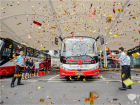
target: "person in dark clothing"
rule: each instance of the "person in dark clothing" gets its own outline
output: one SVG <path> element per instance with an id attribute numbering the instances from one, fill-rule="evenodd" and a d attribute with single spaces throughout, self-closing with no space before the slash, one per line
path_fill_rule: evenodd
<path id="1" fill-rule="evenodd" d="M 122 66 L 122 72 L 121 70 L 122 74 L 121 72 L 122 83 L 122 87 L 118 88 L 121 90 L 127 90 L 127 88 L 125 84 L 122 82 L 128 78 L 128 59 L 125 53 L 124 54 L 124 49 L 125 48 L 121 47 L 119 49 L 119 54 L 116 55 L 119 56 L 119 59 L 112 58 L 112 60 L 114 60 L 119 61 L 121 66 Z"/>
<path id="2" fill-rule="evenodd" d="M 18 85 L 25 85 L 21 83 L 21 75 L 23 71 L 25 66 L 24 61 L 25 59 L 23 55 L 24 55 L 24 52 L 22 51 L 20 51 L 20 57 L 19 55 L 15 61 L 16 67 L 15 68 L 14 77 L 12 78 L 11 87 L 12 89 L 14 87 L 14 83 L 16 79 L 17 76 L 18 78 L 17 86 Z"/>
<path id="3" fill-rule="evenodd" d="M 131 75 L 130 64 L 130 57 L 128 56 L 128 52 L 126 53 L 128 60 L 128 71 L 127 75 L 128 73 L 127 78 L 129 78 L 131 79 Z M 128 89 L 132 89 L 131 85 L 130 85 L 126 88 Z"/>
<path id="4" fill-rule="evenodd" d="M 33 58 L 30 58 L 29 65 L 29 69 L 30 67 L 29 72 L 29 79 L 31 79 L 32 71 L 34 64 L 33 62 Z"/>

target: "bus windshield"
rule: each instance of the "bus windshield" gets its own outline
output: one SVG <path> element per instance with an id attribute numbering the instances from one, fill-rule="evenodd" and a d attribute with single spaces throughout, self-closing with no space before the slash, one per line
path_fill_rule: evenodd
<path id="1" fill-rule="evenodd" d="M 75 38 L 66 38 L 62 43 L 61 57 L 62 56 L 77 56 L 79 53 L 81 56 L 84 55 L 95 56 L 96 54 L 97 49 L 95 39 L 91 38 L 86 38 L 84 37 L 80 38 L 82 37 L 79 37 Z"/>

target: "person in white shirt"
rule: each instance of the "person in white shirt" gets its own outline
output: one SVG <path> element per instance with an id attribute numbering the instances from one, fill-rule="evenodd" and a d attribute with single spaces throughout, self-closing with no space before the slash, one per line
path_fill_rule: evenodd
<path id="1" fill-rule="evenodd" d="M 37 77 L 40 77 L 38 76 L 39 70 L 39 64 L 42 62 L 38 62 L 38 59 L 35 63 L 35 66 L 34 77 L 37 72 Z"/>
<path id="2" fill-rule="evenodd" d="M 128 52 L 126 52 L 127 57 L 128 61 L 128 75 L 127 73 L 128 78 L 130 78 L 131 80 L 131 76 L 130 63 L 130 57 L 128 56 Z M 132 89 L 131 85 L 126 88 L 128 89 Z"/>

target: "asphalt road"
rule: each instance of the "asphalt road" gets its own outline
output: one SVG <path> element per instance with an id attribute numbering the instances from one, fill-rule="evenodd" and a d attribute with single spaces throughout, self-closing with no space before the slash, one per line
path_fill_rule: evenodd
<path id="1" fill-rule="evenodd" d="M 94 105 L 140 105 L 140 83 L 137 82 L 140 81 L 140 76 L 139 76 L 135 74 L 140 74 L 140 72 L 132 71 L 131 73 L 134 84 L 132 84 L 132 89 L 123 90 L 119 90 L 119 87 L 121 87 L 121 78 L 120 71 L 114 71 L 100 72 L 100 76 L 98 77 L 94 77 L 90 78 L 80 77 L 77 81 L 77 77 L 72 81 L 64 77 L 60 77 L 59 72 L 60 71 L 50 71 L 45 75 L 38 78 L 36 77 L 32 77 L 32 79 L 24 80 L 21 82 L 25 84 L 23 85 L 17 86 L 16 84 L 17 80 L 15 83 L 15 87 L 11 89 L 10 85 L 12 77 L 10 76 L 9 76 L 4 79 L 0 79 L 1 90 L 0 95 L 0 102 L 4 105 L 90 105 L 90 102 L 85 102 L 85 98 L 89 97 L 89 93 L 94 91 L 100 96 L 94 101 Z M 127 94 L 133 94 L 135 95 L 128 98 Z M 130 99 L 134 98 L 133 99 L 131 103 L 130 104 Z M 82 80 L 85 79 L 85 81 Z"/>

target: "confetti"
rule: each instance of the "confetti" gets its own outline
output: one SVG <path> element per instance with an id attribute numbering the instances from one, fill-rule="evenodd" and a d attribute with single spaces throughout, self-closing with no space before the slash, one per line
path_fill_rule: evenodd
<path id="1" fill-rule="evenodd" d="M 45 99 L 42 99 L 41 97 L 40 102 L 44 102 Z"/>
<path id="2" fill-rule="evenodd" d="M 88 14 L 89 17 L 94 17 L 94 15 Z"/>
<path id="3" fill-rule="evenodd" d="M 115 9 L 113 9 L 113 13 L 115 14 Z"/>
<path id="4" fill-rule="evenodd" d="M 123 9 L 118 9 L 119 12 L 123 12 Z"/>
<path id="5" fill-rule="evenodd" d="M 124 78 L 125 74 L 123 72 L 122 78 Z"/>
<path id="6" fill-rule="evenodd" d="M 84 81 L 86 81 L 85 77 L 83 80 Z"/>
<path id="7" fill-rule="evenodd" d="M 89 97 L 88 97 L 84 99 L 86 103 L 87 102 L 90 101 L 90 105 L 94 105 L 94 100 L 98 99 L 97 98 L 94 94 L 93 96 L 93 92 L 90 92 Z"/>
<path id="8" fill-rule="evenodd" d="M 23 47 L 19 46 L 19 50 L 20 49 Z"/>
<path id="9" fill-rule="evenodd" d="M 8 47 L 11 48 L 12 48 L 12 44 Z"/>
<path id="10" fill-rule="evenodd" d="M 6 7 L 1 7 L 1 9 L 6 9 Z"/>
<path id="11" fill-rule="evenodd" d="M 114 101 L 118 100 L 118 98 L 113 98 L 113 102 Z"/>
<path id="12" fill-rule="evenodd" d="M 17 24 L 18 25 L 22 24 L 21 23 L 21 22 Z"/>
<path id="13" fill-rule="evenodd" d="M 128 86 L 134 83 L 133 82 L 130 78 L 127 79 L 122 82 L 127 86 Z"/>
<path id="14" fill-rule="evenodd" d="M 136 74 L 136 76 L 139 76 L 139 74 Z"/>
<path id="15" fill-rule="evenodd" d="M 36 21 L 33 21 L 33 23 L 38 25 L 41 26 L 42 24 Z"/>

